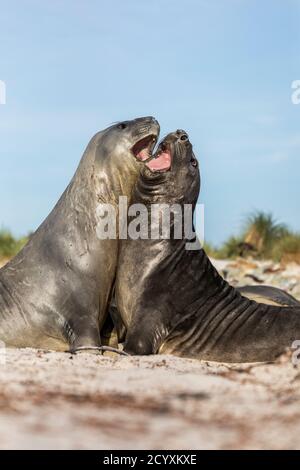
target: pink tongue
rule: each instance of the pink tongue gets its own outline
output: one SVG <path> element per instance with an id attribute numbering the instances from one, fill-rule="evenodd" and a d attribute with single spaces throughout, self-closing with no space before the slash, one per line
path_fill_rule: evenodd
<path id="1" fill-rule="evenodd" d="M 147 160 L 149 158 L 149 154 L 148 149 L 144 149 L 140 151 L 137 156 L 141 161 Z"/>
<path id="2" fill-rule="evenodd" d="M 148 162 L 146 165 L 149 169 L 153 171 L 166 170 L 170 169 L 171 165 L 171 156 L 169 152 L 162 152 L 159 156 L 159 157 Z"/>

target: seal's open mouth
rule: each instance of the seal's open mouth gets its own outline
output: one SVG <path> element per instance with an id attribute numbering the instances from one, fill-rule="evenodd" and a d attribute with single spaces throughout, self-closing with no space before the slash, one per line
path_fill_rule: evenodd
<path id="1" fill-rule="evenodd" d="M 152 152 L 157 140 L 157 137 L 153 134 L 151 134 L 137 142 L 132 148 L 132 151 L 134 155 L 137 159 L 141 161 L 145 161 L 152 157 Z"/>
<path id="2" fill-rule="evenodd" d="M 163 142 L 159 145 L 159 147 L 156 153 L 155 158 L 148 162 L 146 165 L 152 172 L 165 172 L 171 169 L 172 159 L 171 151 L 169 145 Z"/>

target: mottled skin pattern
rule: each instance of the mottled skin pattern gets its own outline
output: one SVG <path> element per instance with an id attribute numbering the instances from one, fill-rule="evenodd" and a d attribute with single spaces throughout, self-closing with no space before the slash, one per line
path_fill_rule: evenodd
<path id="1" fill-rule="evenodd" d="M 51 213 L 39 228 L 21 252 L 0 271 L 0 338 L 7 346 L 22 347 L 47 348 L 57 350 L 74 350 L 79 347 L 100 346 L 100 330 L 104 321 L 115 278 L 118 250 L 118 240 L 98 240 L 96 230 L 99 219 L 96 209 L 99 203 L 109 203 L 117 205 L 119 195 L 130 196 L 142 163 L 136 159 L 131 148 L 143 138 L 152 135 L 158 137 L 159 125 L 151 116 L 117 124 L 96 134 L 89 143 L 73 179 Z"/>
<path id="2" fill-rule="evenodd" d="M 211 263 L 203 249 L 192 251 L 186 250 L 186 240 L 177 240 L 172 238 L 168 240 L 126 240 L 121 243 L 116 289 L 117 306 L 128 331 L 124 350 L 132 354 L 169 354 L 215 361 L 236 362 L 271 361 L 291 346 L 294 340 L 300 339 L 300 307 L 281 307 L 259 304 L 244 297 L 221 277 Z M 192 164 L 193 160 L 192 146 L 189 142 L 181 139 L 181 134 L 177 132 L 168 136 L 165 141 L 171 151 L 172 159 L 172 169 L 164 173 L 152 173 L 147 167 L 143 167 L 133 194 L 133 201 L 150 205 L 157 202 L 164 203 L 176 202 L 180 204 L 197 202 L 200 185 L 199 170 Z"/>

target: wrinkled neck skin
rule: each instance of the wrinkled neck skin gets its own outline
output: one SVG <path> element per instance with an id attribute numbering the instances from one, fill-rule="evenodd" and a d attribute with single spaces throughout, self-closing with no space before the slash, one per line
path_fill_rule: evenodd
<path id="1" fill-rule="evenodd" d="M 170 354 L 221 362 L 255 362 L 273 360 L 291 346 L 294 340 L 300 339 L 300 308 L 283 308 L 259 304 L 243 297 L 221 277 L 211 263 L 203 249 L 192 251 L 186 250 L 186 240 L 171 240 L 130 240 L 121 248 L 125 269 L 129 269 L 130 258 L 135 257 L 134 272 L 125 277 L 132 299 L 123 301 L 126 296 L 125 289 L 120 289 L 120 310 L 128 330 L 124 351 L 134 354 Z M 141 193 L 136 192 L 135 196 L 141 197 Z"/>
<path id="2" fill-rule="evenodd" d="M 177 246 L 178 242 L 177 237 L 184 238 L 184 206 L 189 202 L 182 196 L 178 196 L 178 189 L 174 183 L 169 172 L 156 173 L 152 174 L 151 180 L 144 166 L 133 191 L 131 201 L 132 204 L 142 204 L 147 207 L 148 213 L 148 231 L 147 231 L 149 246 L 152 246 L 151 239 L 151 235 L 160 233 L 162 236 L 163 230 L 162 224 L 164 220 L 168 222 L 166 226 L 170 228 L 169 239 L 154 240 L 153 246 L 165 247 L 166 252 L 170 246 L 172 250 Z M 129 216 L 129 223 L 132 219 Z M 142 232 L 145 236 L 146 231 Z M 192 206 L 195 208 L 195 202 Z M 192 230 L 194 234 L 194 226 Z"/>
<path id="3" fill-rule="evenodd" d="M 142 167 L 132 194 L 132 203 L 141 203 L 147 206 L 154 204 L 171 204 L 176 203 L 181 204 L 185 204 L 184 196 L 178 196 L 178 189 L 174 183 L 170 172 L 153 173 L 145 167 Z"/>

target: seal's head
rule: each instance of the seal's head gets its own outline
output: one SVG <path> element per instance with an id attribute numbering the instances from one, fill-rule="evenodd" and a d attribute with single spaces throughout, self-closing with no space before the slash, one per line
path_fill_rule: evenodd
<path id="1" fill-rule="evenodd" d="M 155 200 L 162 200 L 166 202 L 173 202 L 191 204 L 195 204 L 199 194 L 200 188 L 200 175 L 198 162 L 194 154 L 192 145 L 186 132 L 182 130 L 178 130 L 169 134 L 159 145 L 154 157 L 145 164 L 141 171 L 141 175 L 139 187 L 140 191 L 146 195 L 150 196 Z"/>
<path id="2" fill-rule="evenodd" d="M 104 160 L 113 158 L 115 164 L 119 163 L 123 164 L 126 157 L 138 163 L 146 161 L 152 156 L 152 152 L 157 141 L 160 129 L 159 124 L 154 117 L 144 117 L 128 121 L 120 122 L 99 133 L 99 136 L 97 140 L 97 146 L 99 150 L 97 153 L 98 158 Z"/>
<path id="3" fill-rule="evenodd" d="M 116 201 L 119 195 L 130 196 L 141 166 L 151 157 L 155 145 L 158 139 L 160 128 L 159 123 L 152 117 L 145 117 L 117 123 L 98 133 L 93 137 L 88 146 L 76 174 L 76 178 L 81 186 L 89 187 L 91 193 L 95 194 L 99 201 Z"/>

